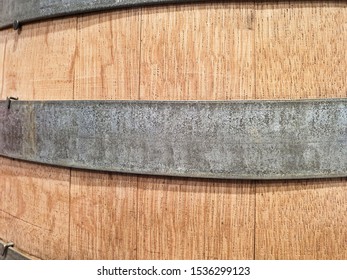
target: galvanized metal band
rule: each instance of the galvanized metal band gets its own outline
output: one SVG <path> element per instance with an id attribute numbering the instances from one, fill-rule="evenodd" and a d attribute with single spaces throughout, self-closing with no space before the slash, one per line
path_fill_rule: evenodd
<path id="1" fill-rule="evenodd" d="M 5 249 L 6 244 L 0 241 L 0 260 L 29 260 L 29 258 L 23 254 L 19 252 L 15 249 L 10 247 Z M 6 250 L 5 252 L 3 251 Z"/>
<path id="2" fill-rule="evenodd" d="M 148 5 L 171 4 L 175 3 L 180 4 L 195 2 L 202 2 L 202 0 L 192 0 L 188 1 L 172 0 L 63 0 L 65 1 L 57 0 L 0 0 L 0 28 L 5 28 L 11 26 L 14 22 L 19 23 L 24 23 L 61 16 L 78 14 L 82 13 L 107 10 L 123 8 L 139 7 Z"/>
<path id="3" fill-rule="evenodd" d="M 283 101 L 237 101 L 223 102 L 191 101 L 187 102 L 153 101 L 13 101 L 9 110 L 6 102 L 0 102 L 0 154 L 8 157 L 49 164 L 77 168 L 130 173 L 191 177 L 250 179 L 280 179 L 342 177 L 347 176 L 347 99 Z"/>

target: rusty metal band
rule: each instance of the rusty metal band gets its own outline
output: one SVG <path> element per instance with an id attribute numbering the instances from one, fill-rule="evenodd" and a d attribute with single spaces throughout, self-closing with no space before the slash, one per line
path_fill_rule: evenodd
<path id="1" fill-rule="evenodd" d="M 142 174 L 232 179 L 285 179 L 343 177 L 347 176 L 347 99 L 327 99 L 322 100 L 288 101 L 228 101 L 224 102 L 194 101 L 12 101 L 10 109 L 6 102 L 0 102 L 0 155 L 18 159 L 53 165 L 86 169 Z"/>
<path id="2" fill-rule="evenodd" d="M 203 0 L 155 0 L 62 0 L 4 0 L 0 0 L 0 28 L 5 28 L 13 25 L 14 22 L 25 23 L 31 22 L 43 19 L 53 18 L 63 16 L 90 12 L 110 10 L 125 8 L 139 7 L 143 6 L 165 4 L 185 4 L 195 2 L 203 2 Z"/>

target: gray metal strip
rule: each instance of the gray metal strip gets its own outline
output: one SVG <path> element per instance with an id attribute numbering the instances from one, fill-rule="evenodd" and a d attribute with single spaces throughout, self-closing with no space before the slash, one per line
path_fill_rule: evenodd
<path id="1" fill-rule="evenodd" d="M 5 253 L 4 255 L 3 253 L 5 246 L 5 244 L 1 242 L 0 243 L 0 260 L 28 260 L 30 259 L 26 256 L 17 251 L 13 248 L 8 248 Z"/>
<path id="2" fill-rule="evenodd" d="M 175 3 L 180 4 L 195 2 L 202 2 L 203 0 L 156 0 L 0 0 L 0 28 L 5 28 L 11 26 L 16 21 L 24 23 L 61 16 L 90 12 L 123 8 L 138 7 L 148 5 L 171 4 Z"/>
<path id="3" fill-rule="evenodd" d="M 282 101 L 234 101 L 226 102 L 192 101 L 74 101 L 12 101 L 10 110 L 5 102 L 0 102 L 0 154 L 8 157 L 61 166 L 98 170 L 145 174 L 192 177 L 249 179 L 277 179 L 342 177 L 347 176 L 347 98 L 326 100 Z"/>

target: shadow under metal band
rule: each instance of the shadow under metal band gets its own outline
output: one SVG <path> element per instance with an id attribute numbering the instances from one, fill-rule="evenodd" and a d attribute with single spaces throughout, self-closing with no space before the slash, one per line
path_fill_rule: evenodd
<path id="1" fill-rule="evenodd" d="M 83 13 L 98 11 L 110 10 L 122 8 L 140 7 L 143 6 L 165 4 L 183 4 L 195 2 L 205 2 L 202 0 L 155 0 L 62 0 L 0 0 L 0 28 L 5 28 L 11 26 L 16 21 L 22 23 L 26 23 L 43 19 L 52 18 L 60 16 L 73 15 Z"/>
<path id="2" fill-rule="evenodd" d="M 233 179 L 283 179 L 343 177 L 347 176 L 347 99 L 327 99 L 323 100 L 279 101 L 87 101 L 13 101 L 9 109 L 5 101 L 0 102 L 0 154 L 7 157 L 60 166 L 97 170 L 156 175 Z"/>

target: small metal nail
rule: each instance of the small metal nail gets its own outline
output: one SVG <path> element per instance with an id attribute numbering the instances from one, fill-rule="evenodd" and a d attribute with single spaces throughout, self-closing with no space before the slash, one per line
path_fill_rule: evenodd
<path id="1" fill-rule="evenodd" d="M 16 19 L 13 23 L 13 29 L 16 30 L 20 29 L 21 27 L 21 23 L 17 20 Z"/>
<path id="2" fill-rule="evenodd" d="M 14 243 L 12 242 L 10 242 L 6 244 L 5 243 L 2 255 L 4 257 L 6 257 L 8 249 L 8 248 L 13 247 L 14 247 Z"/>
<path id="3" fill-rule="evenodd" d="M 11 101 L 13 100 L 17 100 L 20 98 L 14 97 L 7 97 L 6 102 L 7 100 L 7 108 L 10 109 L 11 105 Z"/>

